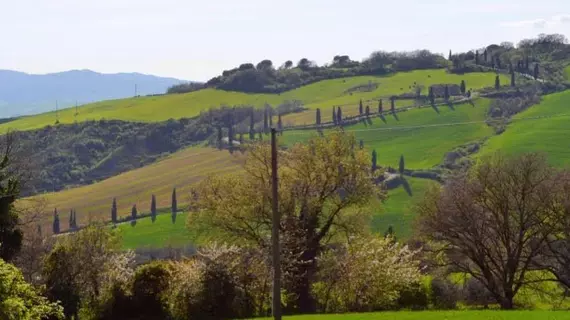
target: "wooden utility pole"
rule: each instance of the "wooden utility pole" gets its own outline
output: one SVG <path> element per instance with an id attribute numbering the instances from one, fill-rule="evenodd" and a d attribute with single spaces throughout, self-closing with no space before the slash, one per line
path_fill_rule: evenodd
<path id="1" fill-rule="evenodd" d="M 272 192 L 272 212 L 273 210 L 272 219 L 272 254 L 273 276 L 273 297 L 272 304 L 273 318 L 276 320 L 282 320 L 281 305 L 281 280 L 280 257 L 280 243 L 279 239 L 280 217 L 278 209 L 278 188 L 277 165 L 277 141 L 276 143 L 277 130 L 274 128 L 271 129 L 271 140 Z"/>

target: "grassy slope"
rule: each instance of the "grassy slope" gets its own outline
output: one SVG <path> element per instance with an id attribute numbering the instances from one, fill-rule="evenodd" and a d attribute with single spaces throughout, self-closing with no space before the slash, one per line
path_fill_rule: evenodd
<path id="1" fill-rule="evenodd" d="M 402 186 L 389 191 L 389 197 L 383 204 L 378 201 L 372 203 L 370 210 L 373 215 L 372 227 L 373 231 L 382 233 L 386 231 L 388 226 L 392 225 L 398 238 L 402 239 L 406 239 L 410 237 L 412 232 L 412 222 L 415 216 L 413 212 L 412 206 L 423 194 L 430 183 L 435 183 L 429 180 L 413 178 L 407 178 L 411 192 L 410 196 Z M 136 248 L 145 247 L 181 246 L 189 244 L 192 236 L 185 226 L 186 214 L 179 213 L 173 225 L 170 214 L 166 214 L 158 215 L 154 225 L 149 218 L 139 219 L 134 227 L 127 223 L 119 225 L 119 228 L 122 232 L 124 247 L 132 249 Z"/>
<path id="2" fill-rule="evenodd" d="M 400 239 L 409 239 L 413 232 L 413 222 L 416 216 L 413 207 L 423 196 L 428 187 L 436 182 L 430 180 L 406 177 L 409 188 L 401 186 L 395 189 L 389 191 L 389 198 L 383 203 L 377 205 L 373 215 L 372 230 L 383 233 L 387 230 L 389 226 L 392 226 L 396 235 Z"/>
<path id="3" fill-rule="evenodd" d="M 139 212 L 149 212 L 151 195 L 156 194 L 158 207 L 170 207 L 172 187 L 177 186 L 177 199 L 180 207 L 187 202 L 189 188 L 194 184 L 210 174 L 221 174 L 239 170 L 243 157 L 238 153 L 231 155 L 227 152 L 209 148 L 200 148 L 196 147 L 180 151 L 163 160 L 151 165 L 127 172 L 94 184 L 55 193 L 41 195 L 34 198 L 45 198 L 48 202 L 49 211 L 58 208 L 63 226 L 67 226 L 68 213 L 71 208 L 75 208 L 78 213 L 78 222 L 82 224 L 87 223 L 89 219 L 98 220 L 110 220 L 110 209 L 113 197 L 117 198 L 119 216 L 129 215 L 131 206 L 136 203 Z M 50 230 L 51 215 L 46 215 L 43 222 Z"/>
<path id="4" fill-rule="evenodd" d="M 569 80 L 570 80 L 570 66 L 567 66 L 565 69 L 566 78 Z"/>
<path id="5" fill-rule="evenodd" d="M 488 110 L 489 100 L 485 99 L 476 99 L 473 106 L 467 103 L 455 105 L 452 109 L 448 106 L 438 107 L 436 112 L 433 108 L 416 109 L 396 114 L 397 118 L 391 115 L 385 116 L 385 122 L 377 117 L 371 120 L 372 124 L 358 124 L 345 127 L 347 131 L 358 130 L 362 131 L 354 131 L 356 138 L 364 140 L 365 148 L 376 149 L 378 156 L 378 162 L 383 165 L 398 167 L 400 155 L 404 155 L 406 168 L 421 169 L 433 167 L 441 162 L 445 153 L 460 145 L 492 135 L 494 131 L 483 122 L 463 125 L 414 128 L 408 127 L 431 125 L 437 125 L 460 122 L 483 121 Z M 286 144 L 302 141 L 314 135 L 313 131 L 290 131 L 280 137 L 281 141 Z"/>
<path id="6" fill-rule="evenodd" d="M 508 126 L 506 131 L 501 135 L 492 137 L 484 146 L 481 153 L 483 155 L 487 155 L 499 150 L 507 154 L 516 154 L 524 152 L 532 152 L 537 151 L 547 153 L 549 161 L 555 165 L 570 165 L 570 144 L 568 139 L 570 134 L 570 91 L 544 96 L 542 102 L 515 116 L 513 122 Z M 557 117 L 534 120 L 523 119 L 537 116 L 557 116 Z"/>
<path id="7" fill-rule="evenodd" d="M 164 214 L 158 215 L 154 224 L 150 218 L 139 219 L 134 227 L 129 223 L 120 224 L 118 227 L 122 235 L 123 245 L 125 249 L 133 249 L 147 247 L 163 247 L 167 246 L 178 247 L 190 244 L 191 235 L 185 225 L 187 213 L 178 213 L 174 224 L 170 214 Z"/>
<path id="8" fill-rule="evenodd" d="M 494 73 L 473 73 L 462 75 L 447 74 L 444 69 L 440 70 L 421 70 L 384 77 L 364 76 L 322 81 L 280 94 L 249 94 L 211 89 L 207 89 L 185 94 L 134 98 L 97 102 L 80 107 L 76 118 L 74 108 L 59 110 L 59 122 L 64 123 L 72 123 L 76 121 L 95 120 L 103 118 L 108 119 L 118 119 L 130 121 L 162 121 L 171 118 L 194 117 L 204 110 L 222 105 L 236 105 L 245 104 L 261 106 L 266 102 L 275 105 L 285 100 L 297 99 L 302 101 L 310 108 L 329 108 L 335 105 L 357 103 L 359 99 L 371 99 L 410 91 L 409 86 L 415 82 L 426 85 L 437 83 L 458 83 L 464 78 L 469 89 L 490 86 L 494 83 Z M 24 130 L 34 129 L 54 124 L 56 119 L 55 112 L 51 112 L 24 118 L 0 125 L 0 133 L 9 129 Z M 345 92 L 349 88 L 369 82 L 380 82 L 379 88 L 371 92 L 356 92 L 352 95 Z M 324 111 L 323 116 L 328 117 Z"/>
<path id="9" fill-rule="evenodd" d="M 362 313 L 358 314 L 330 315 L 331 314 L 323 315 L 290 316 L 283 319 L 298 320 L 322 320 L 326 319 L 339 320 L 437 320 L 443 319 L 446 320 L 536 320 L 563 320 L 570 319 L 570 313 L 562 311 L 557 312 L 551 311 L 436 311 L 408 312 L 403 311 L 399 312 Z"/>

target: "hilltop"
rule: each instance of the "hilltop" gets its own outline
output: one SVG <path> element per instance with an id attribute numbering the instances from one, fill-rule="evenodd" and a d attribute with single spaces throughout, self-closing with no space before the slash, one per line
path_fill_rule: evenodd
<path id="1" fill-rule="evenodd" d="M 267 104 L 276 107 L 287 102 L 298 101 L 304 108 L 311 109 L 321 108 L 325 116 L 330 115 L 333 106 L 346 105 L 357 105 L 360 99 L 367 101 L 374 107 L 380 99 L 388 99 L 394 95 L 408 95 L 413 97 L 416 93 L 416 87 L 421 87 L 425 96 L 430 85 L 441 84 L 459 85 L 461 80 L 465 80 L 468 88 L 475 90 L 493 86 L 495 75 L 490 72 L 477 72 L 460 75 L 449 73 L 442 69 L 431 69 L 397 73 L 383 76 L 360 76 L 337 79 L 324 80 L 279 94 L 255 93 L 247 93 L 208 88 L 182 94 L 174 94 L 103 101 L 80 106 L 77 111 L 73 108 L 52 112 L 26 117 L 0 124 L 0 133 L 9 129 L 20 130 L 31 130 L 55 125 L 56 121 L 61 124 L 68 124 L 90 120 L 109 119 L 138 122 L 156 122 L 171 119 L 190 118 L 198 116 L 201 112 L 224 106 L 251 106 L 260 108 Z M 502 82 L 507 83 L 508 76 L 501 75 Z"/>
<path id="2" fill-rule="evenodd" d="M 124 73 L 108 74 L 100 73 L 89 70 L 72 70 L 63 72 L 44 74 L 31 74 L 8 70 L 0 70 L 0 118 L 26 115 L 55 110 L 57 101 L 60 108 L 70 107 L 77 103 L 84 104 L 89 102 L 130 97 L 135 96 L 135 84 L 137 95 L 162 94 L 172 85 L 179 84 L 182 80 L 135 73 Z"/>

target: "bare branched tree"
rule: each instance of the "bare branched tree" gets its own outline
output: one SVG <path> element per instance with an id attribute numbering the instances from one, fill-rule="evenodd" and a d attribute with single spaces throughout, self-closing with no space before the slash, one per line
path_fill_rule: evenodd
<path id="1" fill-rule="evenodd" d="M 537 154 L 528 154 L 513 158 L 506 158 L 498 154 L 490 158 L 485 159 L 469 173 L 460 174 L 450 179 L 442 188 L 437 187 L 430 190 L 422 203 L 416 207 L 420 215 L 419 226 L 421 234 L 430 241 L 437 252 L 442 254 L 446 264 L 453 271 L 464 272 L 481 282 L 490 292 L 503 309 L 513 309 L 513 299 L 523 286 L 536 281 L 546 281 L 555 279 L 531 279 L 528 274 L 530 270 L 545 269 L 537 263 L 544 258 L 549 238 L 558 230 L 555 221 L 560 215 L 562 208 L 559 201 L 561 197 L 557 172 L 547 164 L 545 158 Z"/>

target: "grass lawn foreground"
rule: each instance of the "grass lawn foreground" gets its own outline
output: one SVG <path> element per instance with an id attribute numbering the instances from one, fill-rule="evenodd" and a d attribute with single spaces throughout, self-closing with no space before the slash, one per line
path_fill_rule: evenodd
<path id="1" fill-rule="evenodd" d="M 333 314 L 294 316 L 284 317 L 284 319 L 293 320 L 373 320 L 563 320 L 570 319 L 570 312 L 564 311 L 494 311 L 428 311 L 408 312 L 404 311 L 396 312 L 364 313 L 331 315 Z M 268 320 L 273 318 L 264 318 Z"/>

